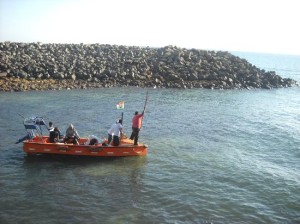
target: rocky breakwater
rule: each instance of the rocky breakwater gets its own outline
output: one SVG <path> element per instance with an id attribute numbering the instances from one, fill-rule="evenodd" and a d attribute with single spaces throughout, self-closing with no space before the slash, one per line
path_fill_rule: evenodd
<path id="1" fill-rule="evenodd" d="M 192 49 L 184 49 L 171 46 L 160 48 L 90 44 L 56 44 L 1 42 L 0 47 L 0 91 L 18 91 L 87 88 L 136 86 L 143 87 L 172 88 L 199 88 L 222 89 L 238 89 L 290 87 L 297 84 L 294 80 L 281 77 L 274 72 L 260 69 L 243 59 L 222 51 L 211 51 Z"/>

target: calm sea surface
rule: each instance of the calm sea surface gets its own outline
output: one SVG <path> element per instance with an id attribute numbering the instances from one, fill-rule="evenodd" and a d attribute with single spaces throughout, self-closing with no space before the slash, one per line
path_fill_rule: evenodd
<path id="1" fill-rule="evenodd" d="M 69 123 L 73 123 L 81 136 L 95 135 L 106 138 L 106 131 L 120 115 L 120 111 L 115 109 L 115 104 L 121 100 L 125 101 L 124 119 L 125 131 L 129 136 L 131 121 L 134 111 L 143 109 L 147 89 L 133 88 L 122 88 L 12 93 L 0 93 L 0 220 L 0 224 L 31 223 L 43 224 L 62 223 L 185 223 L 300 223 L 300 87 L 265 90 L 216 90 L 194 89 L 189 90 L 167 89 L 149 89 L 149 99 L 140 139 L 149 146 L 148 155 L 144 157 L 107 159 L 95 158 L 71 158 L 48 156 L 27 157 L 22 150 L 22 144 L 13 144 L 18 138 L 24 136 L 25 132 L 20 114 L 24 116 L 40 115 L 51 121 L 64 132 Z M 247 53 L 233 53 L 248 60 L 260 68 L 275 71 L 283 77 L 290 77 L 300 81 L 300 56 L 271 55 Z"/>

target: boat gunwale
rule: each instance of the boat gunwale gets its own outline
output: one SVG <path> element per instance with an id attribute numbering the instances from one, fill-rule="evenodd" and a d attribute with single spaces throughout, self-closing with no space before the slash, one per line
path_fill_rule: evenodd
<path id="1" fill-rule="evenodd" d="M 62 155 L 60 154 L 71 156 L 95 156 L 102 157 L 107 156 L 111 157 L 126 156 L 145 156 L 148 150 L 148 146 L 145 144 L 134 145 L 126 142 L 117 146 L 111 145 L 81 145 L 58 143 L 54 143 L 44 142 L 40 140 L 25 140 L 23 143 L 23 151 L 28 154 L 45 154 Z M 81 152 L 83 154 L 77 154 Z"/>

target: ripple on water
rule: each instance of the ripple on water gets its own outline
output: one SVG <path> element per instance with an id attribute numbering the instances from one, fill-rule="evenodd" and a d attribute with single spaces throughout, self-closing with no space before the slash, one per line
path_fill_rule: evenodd
<path id="1" fill-rule="evenodd" d="M 127 104 L 124 113 L 124 130 L 130 134 L 130 120 L 135 110 L 143 107 L 145 90 L 132 88 L 125 89 L 102 89 L 20 94 L 1 95 L 0 121 L 6 124 L 0 126 L 1 137 L 0 176 L 1 189 L 0 216 L 7 223 L 49 223 L 98 223 L 100 219 L 105 223 L 187 223 L 296 223 L 299 219 L 299 186 L 300 160 L 299 100 L 293 96 L 300 93 L 298 89 L 240 91 L 180 90 L 149 90 L 149 102 L 139 140 L 149 145 L 148 155 L 144 157 L 109 159 L 92 159 L 57 157 L 26 157 L 22 151 L 22 146 L 13 144 L 16 136 L 21 137 L 24 133 L 19 115 L 15 114 L 16 108 L 22 108 L 22 114 L 31 115 L 40 112 L 51 119 L 64 131 L 70 122 L 74 123 L 81 135 L 95 134 L 106 138 L 108 128 L 120 115 L 120 111 L 114 111 L 115 103 L 119 101 L 121 95 Z M 47 106 L 41 109 L 41 102 L 47 102 Z"/>

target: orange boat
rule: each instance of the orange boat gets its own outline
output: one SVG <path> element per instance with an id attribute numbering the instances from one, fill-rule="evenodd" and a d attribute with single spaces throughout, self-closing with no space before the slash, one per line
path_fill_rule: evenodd
<path id="1" fill-rule="evenodd" d="M 79 138 L 79 144 L 52 143 L 49 143 L 49 136 L 43 135 L 43 126 L 47 127 L 45 122 L 43 118 L 39 117 L 33 117 L 31 118 L 24 118 L 24 125 L 27 132 L 27 135 L 17 141 L 16 143 L 23 142 L 23 151 L 29 155 L 40 154 L 55 154 L 59 155 L 82 156 L 105 157 L 139 156 L 145 156 L 147 153 L 147 145 L 140 143 L 136 145 L 133 144 L 133 140 L 131 140 L 125 136 L 122 137 L 118 146 L 108 145 L 106 140 L 103 142 L 92 145 L 87 144 L 92 140 L 89 138 Z"/>

